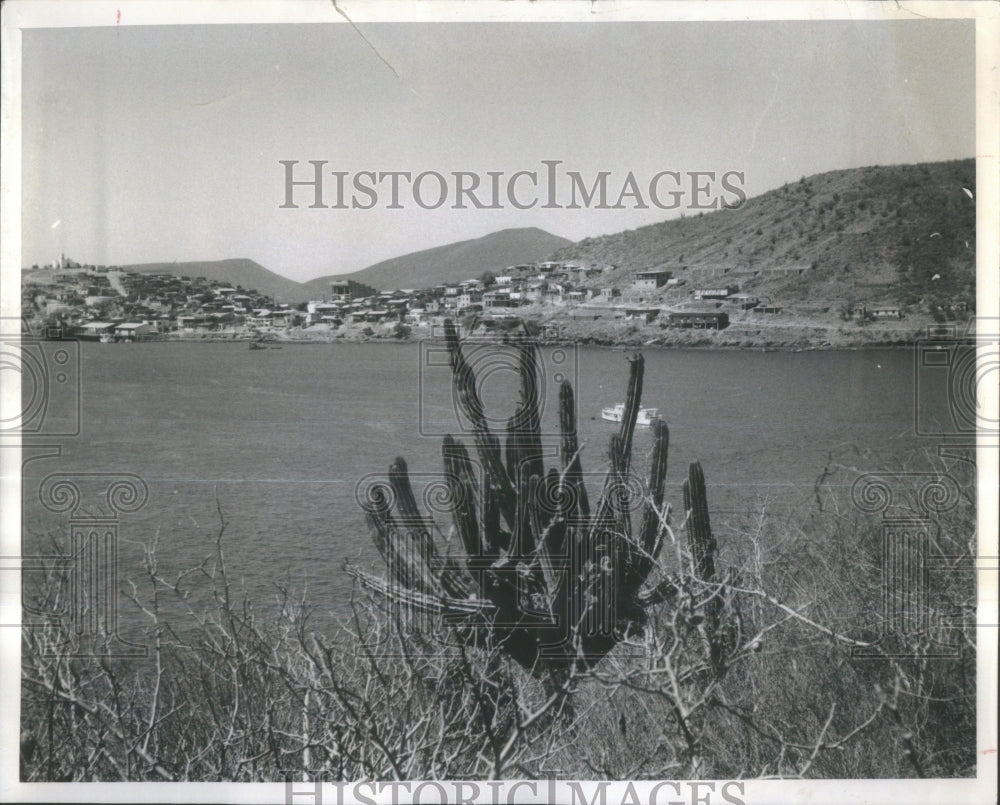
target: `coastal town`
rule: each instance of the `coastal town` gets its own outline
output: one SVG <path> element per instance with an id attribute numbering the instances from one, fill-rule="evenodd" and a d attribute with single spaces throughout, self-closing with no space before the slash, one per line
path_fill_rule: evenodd
<path id="1" fill-rule="evenodd" d="M 784 266 L 751 270 L 722 266 L 686 266 L 670 270 L 660 267 L 623 273 L 614 266 L 551 260 L 520 264 L 432 287 L 380 290 L 350 279 L 332 279 L 325 297 L 296 303 L 282 302 L 239 284 L 196 276 L 140 272 L 113 266 L 82 264 L 63 256 L 48 266 L 24 269 L 22 280 L 22 316 L 34 325 L 61 332 L 62 336 L 108 343 L 182 339 L 304 341 L 390 339 L 404 340 L 432 332 L 449 317 L 459 323 L 466 336 L 505 332 L 520 321 L 533 322 L 541 338 L 599 343 L 713 343 L 729 346 L 751 345 L 755 337 L 775 346 L 836 346 L 845 343 L 836 334 L 854 336 L 865 330 L 871 343 L 896 343 L 912 339 L 925 323 L 963 320 L 972 311 L 966 302 L 915 309 L 887 300 L 848 299 L 792 303 L 752 291 L 765 273 L 781 279 L 802 278 L 810 266 Z"/>

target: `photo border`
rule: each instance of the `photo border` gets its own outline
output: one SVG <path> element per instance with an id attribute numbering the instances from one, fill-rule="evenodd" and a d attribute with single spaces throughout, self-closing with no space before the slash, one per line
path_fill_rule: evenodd
<path id="1" fill-rule="evenodd" d="M 996 223 L 1000 209 L 1000 5 L 989 2 L 730 2 L 613 2 L 569 3 L 552 0 L 468 3 L 443 0 L 436 2 L 275 2 L 207 3 L 39 1 L 10 0 L 2 8 L 3 67 L 2 230 L 0 249 L 3 294 L 0 317 L 19 317 L 19 295 L 9 291 L 19 286 L 21 198 L 21 59 L 21 28 L 131 25 L 317 22 L 355 26 L 376 21 L 413 22 L 573 21 L 582 24 L 609 24 L 623 20 L 674 21 L 741 20 L 886 21 L 923 18 L 976 19 L 977 311 L 981 317 L 998 318 L 997 267 L 1000 263 Z M 996 577 L 999 450 L 991 444 L 977 444 L 979 551 L 977 778 L 946 780 L 746 780 L 741 798 L 745 803 L 812 802 L 993 802 L 996 789 L 997 592 Z M 0 796 L 4 801 L 61 802 L 99 801 L 244 802 L 286 801 L 286 784 L 167 783 L 18 784 L 18 713 L 20 650 L 20 445 L 0 449 L 3 500 L 2 515 L 3 564 L 0 635 L 3 675 L 0 708 L 4 714 L 0 730 Z M 510 779 L 496 789 L 501 801 L 545 801 L 552 791 L 543 788 L 539 797 L 528 797 L 529 789 Z M 20 388 L 5 385 L 0 403 L 6 413 L 20 402 Z M 983 401 L 991 421 L 996 421 L 997 391 Z M 616 801 L 614 791 L 626 792 L 627 780 L 608 785 L 608 802 Z M 338 802 L 336 787 L 324 787 L 323 802 Z M 556 795 L 568 803 L 573 792 L 561 781 Z M 650 791 L 655 781 L 636 782 L 635 791 Z M 374 799 L 390 801 L 390 790 Z M 594 794 L 596 783 L 582 789 Z"/>

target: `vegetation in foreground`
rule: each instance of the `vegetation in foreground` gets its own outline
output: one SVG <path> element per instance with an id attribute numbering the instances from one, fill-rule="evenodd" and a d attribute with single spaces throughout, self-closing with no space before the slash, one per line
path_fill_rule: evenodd
<path id="1" fill-rule="evenodd" d="M 310 602 L 281 589 L 281 618 L 264 620 L 226 574 L 223 519 L 214 554 L 198 567 L 173 575 L 158 567 L 155 544 L 146 549 L 146 578 L 128 586 L 127 595 L 146 617 L 149 658 L 73 657 L 57 627 L 25 629 L 22 659 L 21 774 L 24 781 L 120 780 L 274 781 L 307 771 L 329 780 L 502 778 L 629 779 L 760 777 L 955 777 L 975 774 L 975 582 L 967 568 L 975 554 L 975 479 L 961 462 L 937 470 L 953 477 L 961 499 L 928 522 L 931 550 L 954 571 L 929 574 L 927 621 L 900 645 L 880 640 L 886 626 L 881 609 L 883 544 L 880 523 L 844 500 L 851 470 L 831 464 L 816 485 L 816 510 L 793 521 L 771 515 L 767 504 L 723 534 L 712 534 L 700 470 L 691 469 L 683 507 L 674 513 L 661 494 L 667 451 L 664 425 L 652 457 L 652 473 L 637 502 L 645 514 L 634 536 L 619 505 L 627 441 L 616 435 L 604 484 L 567 498 L 560 489 L 576 482 L 579 450 L 567 442 L 544 509 L 530 503 L 521 490 L 538 491 L 538 476 L 512 472 L 522 461 L 498 466 L 486 492 L 447 504 L 469 558 L 471 537 L 514 532 L 516 521 L 544 541 L 559 518 L 589 495 L 597 518 L 563 537 L 584 543 L 587 561 L 569 573 L 543 567 L 546 551 L 510 552 L 498 543 L 478 589 L 441 591 L 461 576 L 463 557 L 405 550 L 417 517 L 445 541 L 447 525 L 421 519 L 398 462 L 390 472 L 393 503 L 368 507 L 375 536 L 382 534 L 389 573 L 384 583 L 366 572 L 341 629 L 328 634 L 313 627 Z M 575 600 L 582 618 L 569 621 L 555 658 L 540 651 L 525 618 L 561 605 Z M 65 612 L 68 581 L 54 573 L 27 594 L 36 612 Z M 505 452 L 531 461 L 530 388 L 527 383 Z M 507 512 L 501 474 L 522 480 Z M 499 440 L 480 429 L 476 446 L 499 457 Z M 611 630 L 593 631 L 602 611 L 621 614 Z M 920 656 L 943 644 L 958 649 L 954 658 Z M 505 591 L 501 566 L 526 583 Z M 476 388 L 455 359 L 460 392 Z M 178 601 L 188 609 L 184 622 L 164 614 Z M 617 593 L 627 599 L 610 609 L 601 597 Z M 601 586 L 607 576 L 627 577 L 627 585 Z M 210 605 L 196 605 L 198 590 L 208 590 Z M 446 447 L 446 461 L 462 457 L 454 444 Z M 634 363 L 629 399 L 636 402 Z"/>

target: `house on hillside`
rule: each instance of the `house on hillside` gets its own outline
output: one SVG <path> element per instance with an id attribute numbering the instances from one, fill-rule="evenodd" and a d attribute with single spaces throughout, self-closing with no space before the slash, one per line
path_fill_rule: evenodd
<path id="1" fill-rule="evenodd" d="M 742 310 L 749 310 L 759 305 L 760 301 L 758 297 L 750 294 L 742 293 L 736 293 L 728 296 L 725 301 Z"/>
<path id="2" fill-rule="evenodd" d="M 246 316 L 245 321 L 246 325 L 259 328 L 272 326 L 272 312 L 268 309 L 256 309 Z"/>
<path id="3" fill-rule="evenodd" d="M 900 306 L 893 304 L 882 303 L 872 305 L 871 316 L 876 319 L 902 319 L 903 315 Z"/>
<path id="4" fill-rule="evenodd" d="M 177 325 L 178 329 L 187 332 L 206 332 L 214 326 L 208 319 L 202 316 L 188 315 L 183 315 L 176 318 Z"/>
<path id="5" fill-rule="evenodd" d="M 308 324 L 327 323 L 339 323 L 341 319 L 342 304 L 314 301 L 309 301 L 307 304 L 306 315 Z"/>
<path id="6" fill-rule="evenodd" d="M 952 302 L 939 304 L 935 306 L 935 309 L 947 313 L 955 314 L 958 313 L 965 313 L 970 310 L 970 306 L 968 302 L 963 300 Z"/>
<path id="7" fill-rule="evenodd" d="M 511 292 L 502 290 L 497 290 L 484 293 L 482 297 L 483 310 L 519 307 L 520 300 L 512 296 Z"/>
<path id="8" fill-rule="evenodd" d="M 665 270 L 638 271 L 633 275 L 632 288 L 636 290 L 655 290 L 667 284 L 672 276 L 672 272 Z"/>
<path id="9" fill-rule="evenodd" d="M 728 314 L 724 312 L 704 310 L 690 310 L 686 311 L 676 311 L 668 314 L 669 326 L 681 328 L 704 329 L 721 330 L 729 325 Z"/>
<path id="10" fill-rule="evenodd" d="M 699 288 L 694 290 L 693 295 L 696 300 L 709 300 L 714 299 L 723 300 L 732 294 L 738 293 L 740 289 L 738 285 L 716 286 L 715 287 Z"/>
<path id="11" fill-rule="evenodd" d="M 129 322 L 116 325 L 114 332 L 114 337 L 115 341 L 133 342 L 147 339 L 157 334 L 157 327 L 147 321 L 142 322 Z"/>
<path id="12" fill-rule="evenodd" d="M 331 298 L 336 300 L 345 301 L 350 301 L 364 297 L 378 295 L 377 289 L 352 280 L 331 280 L 330 284 Z"/>
<path id="13" fill-rule="evenodd" d="M 470 288 L 457 296 L 456 309 L 460 311 L 473 305 L 481 303 L 483 298 L 483 293 L 473 288 Z"/>
<path id="14" fill-rule="evenodd" d="M 111 322 L 101 321 L 91 321 L 81 325 L 78 335 L 81 338 L 87 340 L 97 340 L 104 336 L 109 336 L 114 333 L 115 328 L 115 324 Z"/>
<path id="15" fill-rule="evenodd" d="M 654 307 L 625 307 L 625 318 L 631 320 L 641 320 L 647 323 L 653 321 L 658 315 L 661 309 Z"/>

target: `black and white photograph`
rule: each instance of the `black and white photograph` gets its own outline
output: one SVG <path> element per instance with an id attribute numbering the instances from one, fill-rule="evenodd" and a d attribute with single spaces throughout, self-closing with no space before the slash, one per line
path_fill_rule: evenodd
<path id="1" fill-rule="evenodd" d="M 993 3 L 310 2 L 10 2 L 3 5 L 3 160 L 0 462 L 2 466 L 2 800 L 11 802 L 564 803 L 571 805 L 996 802 L 1000 135 L 1000 7 Z"/>

